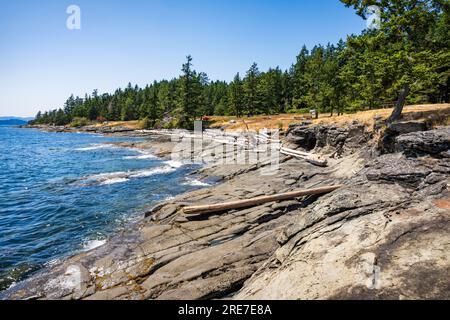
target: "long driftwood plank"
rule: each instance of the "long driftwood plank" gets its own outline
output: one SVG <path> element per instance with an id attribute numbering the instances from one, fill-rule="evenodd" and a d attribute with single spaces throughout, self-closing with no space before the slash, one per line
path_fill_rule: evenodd
<path id="1" fill-rule="evenodd" d="M 273 195 L 256 197 L 251 199 L 239 200 L 235 201 L 216 204 L 207 205 L 191 206 L 184 207 L 183 212 L 188 215 L 193 215 L 206 214 L 224 211 L 228 210 L 245 208 L 260 205 L 265 203 L 278 201 L 287 200 L 302 196 L 312 195 L 316 195 L 328 193 L 342 187 L 342 185 L 334 185 L 332 186 L 326 186 L 318 188 L 301 190 L 285 193 Z"/>
<path id="2" fill-rule="evenodd" d="M 282 154 L 291 156 L 303 159 L 312 164 L 322 167 L 326 167 L 328 163 L 326 159 L 322 159 L 317 156 L 313 154 L 309 154 L 296 152 L 292 152 L 296 150 L 294 150 L 283 148 L 281 148 L 280 153 Z"/>

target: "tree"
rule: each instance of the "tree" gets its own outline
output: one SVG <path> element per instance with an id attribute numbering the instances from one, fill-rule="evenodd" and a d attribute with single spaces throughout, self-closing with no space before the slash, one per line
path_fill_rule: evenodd
<path id="1" fill-rule="evenodd" d="M 244 100 L 246 104 L 246 111 L 250 114 L 255 114 L 257 111 L 257 94 L 258 78 L 260 74 L 257 64 L 253 63 L 249 70 L 247 71 L 246 76 L 244 80 Z"/>
<path id="2" fill-rule="evenodd" d="M 100 95 L 96 90 L 82 98 L 70 96 L 62 107 L 65 120 L 58 109 L 42 112 L 35 122 L 51 124 L 69 122 L 76 117 L 99 121 L 104 118 L 108 120 L 134 120 L 146 118 L 155 122 L 159 119 L 168 119 L 169 114 L 174 119 L 166 126 L 192 127 L 192 120 L 201 115 L 235 115 L 288 112 L 303 112 L 313 108 L 320 112 L 354 112 L 367 108 L 379 108 L 384 101 L 397 100 L 397 105 L 389 121 L 393 121 L 400 116 L 405 103 L 449 102 L 450 95 L 450 3 L 446 0 L 340 0 L 346 5 L 354 8 L 360 16 L 367 19 L 373 5 L 378 6 L 380 14 L 379 28 L 369 28 L 358 35 L 353 35 L 335 45 L 317 45 L 311 51 L 303 46 L 291 67 L 283 72 L 278 68 L 271 68 L 265 72 L 260 72 L 256 63 L 251 66 L 242 80 L 238 73 L 232 82 L 210 81 L 205 73 L 197 73 L 192 67 L 192 57 L 188 56 L 180 76 L 171 80 L 156 81 L 142 89 L 130 83 L 123 89 L 119 88 L 114 93 Z"/>
<path id="3" fill-rule="evenodd" d="M 75 108 L 76 106 L 75 99 L 73 95 L 73 93 L 66 101 L 64 105 L 64 112 L 69 120 L 70 119 L 71 119 Z"/>
<path id="4" fill-rule="evenodd" d="M 160 106 L 158 102 L 158 95 L 157 84 L 155 83 L 154 85 L 150 87 L 149 92 L 149 99 L 147 107 L 148 108 L 147 113 L 148 117 L 151 121 L 152 126 L 154 126 L 158 120 L 162 119 L 163 113 L 163 111 Z"/>
<path id="5" fill-rule="evenodd" d="M 173 91 L 169 82 L 165 81 L 161 81 L 159 85 L 157 104 L 158 104 L 158 108 L 162 114 L 171 110 L 174 109 L 174 102 Z"/>
<path id="6" fill-rule="evenodd" d="M 290 70 L 286 70 L 283 75 L 282 78 L 282 84 L 281 82 L 282 90 L 282 100 L 280 108 L 280 112 L 283 113 L 290 109 L 292 105 L 293 95 L 293 78 L 294 80 L 293 71 L 293 67 L 291 66 Z"/>
<path id="7" fill-rule="evenodd" d="M 308 83 L 306 77 L 306 68 L 309 56 L 309 52 L 305 46 L 303 46 L 297 58 L 296 62 L 293 67 L 292 74 L 292 95 L 293 93 L 292 102 L 292 106 L 294 110 L 306 107 L 306 96 L 308 92 Z"/>
<path id="8" fill-rule="evenodd" d="M 450 4 L 446 1 L 440 0 L 341 0 L 346 6 L 354 8 L 358 15 L 366 19 L 374 5 L 379 9 L 380 19 L 380 27 L 378 31 L 373 37 L 376 42 L 383 45 L 393 66 L 393 78 L 392 89 L 400 91 L 396 107 L 387 122 L 393 122 L 400 117 L 404 106 L 411 91 L 417 89 L 416 85 L 422 80 L 424 75 L 434 73 L 429 61 L 430 57 L 423 54 L 424 49 L 432 46 L 429 35 L 434 32 L 440 15 L 448 13 Z"/>
<path id="9" fill-rule="evenodd" d="M 260 75 L 257 87 L 257 107 L 258 113 L 270 114 L 279 113 L 281 108 L 282 102 L 282 74 L 281 70 L 277 67 L 276 69 L 269 69 L 269 71 Z"/>
<path id="10" fill-rule="evenodd" d="M 239 73 L 237 73 L 230 85 L 229 96 L 229 105 L 230 113 L 238 117 L 242 117 L 244 110 L 244 98 L 242 81 L 240 77 Z"/>
<path id="11" fill-rule="evenodd" d="M 198 110 L 200 109 L 202 98 L 202 87 L 201 83 L 202 75 L 199 76 L 192 68 L 192 57 L 188 54 L 186 63 L 182 67 L 182 75 L 180 78 L 178 99 L 178 107 L 175 111 L 179 118 L 180 124 L 183 127 L 191 127 L 193 119 L 198 115 Z"/>
<path id="12" fill-rule="evenodd" d="M 324 104 L 326 104 L 326 96 L 324 90 L 326 90 L 324 83 L 324 71 L 325 51 L 324 47 L 320 45 L 313 48 L 310 56 L 306 63 L 305 78 L 305 82 L 308 89 L 304 100 L 307 106 L 316 110 L 316 116 L 317 118 L 320 111 L 325 111 Z"/>
<path id="13" fill-rule="evenodd" d="M 66 116 L 63 110 L 62 109 L 58 109 L 55 114 L 54 117 L 54 123 L 59 126 L 64 125 L 68 123 L 67 120 Z"/>
<path id="14" fill-rule="evenodd" d="M 123 121 L 127 121 L 134 120 L 134 102 L 132 98 L 130 97 L 128 97 L 125 101 L 125 102 L 121 109 L 121 120 Z"/>

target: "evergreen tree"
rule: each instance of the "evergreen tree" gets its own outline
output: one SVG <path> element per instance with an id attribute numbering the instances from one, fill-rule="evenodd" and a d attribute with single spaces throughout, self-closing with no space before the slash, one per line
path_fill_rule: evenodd
<path id="1" fill-rule="evenodd" d="M 179 91 L 178 96 L 179 98 L 178 103 L 178 107 L 175 112 L 179 118 L 180 125 L 183 127 L 192 127 L 192 122 L 199 113 L 201 107 L 202 95 L 202 87 L 201 83 L 202 75 L 199 76 L 192 67 L 192 57 L 189 55 L 186 62 L 182 67 L 182 76 L 180 77 L 180 81 L 178 89 Z"/>
<path id="2" fill-rule="evenodd" d="M 246 112 L 250 115 L 257 114 L 258 95 L 257 88 L 258 90 L 258 85 L 260 73 L 257 64 L 253 63 L 249 70 L 247 71 L 246 76 L 244 80 L 244 100 L 246 104 Z"/>
<path id="3" fill-rule="evenodd" d="M 410 92 L 418 90 L 418 84 L 431 74 L 433 76 L 437 74 L 431 63 L 433 52 L 426 52 L 426 48 L 432 48 L 433 44 L 431 37 L 438 25 L 440 15 L 448 15 L 450 5 L 448 1 L 432 0 L 377 0 L 372 1 L 352 0 L 340 0 L 348 6 L 352 6 L 361 17 L 367 18 L 371 6 L 376 5 L 380 10 L 380 29 L 369 41 L 372 45 L 367 48 L 372 51 L 377 47 L 374 43 L 384 48 L 386 61 L 380 62 L 392 66 L 390 72 L 392 79 L 391 90 L 400 92 L 396 107 L 388 121 L 391 122 L 399 118 Z M 368 40 L 362 37 L 361 41 Z"/>
<path id="4" fill-rule="evenodd" d="M 307 107 L 306 106 L 306 96 L 309 90 L 307 81 L 306 76 L 306 67 L 308 60 L 309 56 L 309 52 L 305 46 L 303 46 L 298 56 L 295 64 L 291 73 L 292 75 L 292 108 L 295 110 Z"/>
<path id="5" fill-rule="evenodd" d="M 168 123 L 191 128 L 193 119 L 202 115 L 251 115 L 306 111 L 313 108 L 320 112 L 340 113 L 380 107 L 384 101 L 399 101 L 389 121 L 398 118 L 405 103 L 448 102 L 450 97 L 450 6 L 446 0 L 341 0 L 345 5 L 353 7 L 360 16 L 366 18 L 371 4 L 380 7 L 381 21 L 379 28 L 365 30 L 359 35 L 353 35 L 335 45 L 317 45 L 310 51 L 303 45 L 294 64 L 286 71 L 271 68 L 266 72 L 260 72 L 256 63 L 251 66 L 242 80 L 238 73 L 231 83 L 223 81 L 210 81 L 205 73 L 197 73 L 192 66 L 192 57 L 188 56 L 180 77 L 170 80 L 156 81 L 142 89 L 130 83 L 123 89 L 119 88 L 113 93 L 100 95 L 97 90 L 82 98 L 71 95 L 61 108 L 39 113 L 33 123 L 58 124 L 68 124 L 76 117 L 99 121 L 134 120 L 147 118 L 152 126 L 163 118 L 167 123 L 171 114 L 173 119 Z"/>
<path id="6" fill-rule="evenodd" d="M 244 97 L 242 80 L 241 79 L 239 73 L 237 73 L 230 85 L 229 96 L 229 114 L 234 115 L 241 118 L 244 112 Z"/>

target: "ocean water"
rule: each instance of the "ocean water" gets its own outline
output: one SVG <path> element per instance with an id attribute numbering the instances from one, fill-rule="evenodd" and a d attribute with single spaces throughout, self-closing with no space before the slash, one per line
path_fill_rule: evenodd
<path id="1" fill-rule="evenodd" d="M 195 168 L 170 161 L 164 161 L 143 150 L 115 147 L 107 142 L 140 140 L 136 138 L 110 137 L 79 133 L 49 133 L 36 130 L 0 126 L 0 290 L 3 290 L 35 271 L 60 259 L 76 253 L 92 249 L 103 244 L 110 235 L 124 227 L 132 221 L 142 217 L 143 212 L 156 202 L 184 192 L 205 186 L 205 184 L 185 176 Z"/>

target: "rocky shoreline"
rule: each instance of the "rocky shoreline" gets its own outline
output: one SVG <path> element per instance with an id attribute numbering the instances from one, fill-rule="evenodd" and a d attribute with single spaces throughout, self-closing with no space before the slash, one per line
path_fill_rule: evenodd
<path id="1" fill-rule="evenodd" d="M 290 147 L 327 155 L 329 167 L 318 167 L 301 159 L 282 155 L 278 173 L 270 176 L 260 174 L 265 165 L 233 165 L 207 166 L 193 173 L 203 179 L 214 177 L 221 183 L 182 195 L 157 205 L 141 220 L 119 234 L 112 236 L 104 246 L 72 257 L 35 275 L 0 294 L 0 299 L 450 299 L 450 293 L 450 160 L 450 127 L 430 128 L 404 123 L 391 128 L 382 140 L 362 124 L 354 123 L 345 128 L 329 125 L 292 125 L 286 133 L 284 140 Z M 306 197 L 208 215 L 186 216 L 181 209 L 187 205 L 216 203 L 332 184 L 344 184 L 343 188 L 321 197 Z M 146 141 L 125 145 L 140 148 L 149 148 L 159 156 L 168 156 L 175 143 L 165 136 L 155 137 L 142 131 L 131 131 L 127 128 L 105 129 L 84 128 L 73 130 L 107 134 L 118 134 L 148 137 Z"/>

